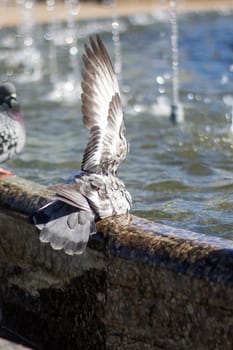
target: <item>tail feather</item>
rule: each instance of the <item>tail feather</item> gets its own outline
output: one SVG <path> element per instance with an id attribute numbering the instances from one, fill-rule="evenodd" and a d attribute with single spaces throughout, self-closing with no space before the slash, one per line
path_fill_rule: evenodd
<path id="1" fill-rule="evenodd" d="M 39 238 L 41 242 L 50 243 L 51 247 L 56 250 L 64 249 L 67 254 L 72 255 L 76 254 L 78 255 L 83 253 L 86 247 L 90 235 L 95 233 L 95 221 L 94 214 L 90 211 L 81 210 L 76 207 L 73 207 L 61 201 L 57 200 L 48 204 L 37 211 L 33 216 L 33 220 L 37 228 L 41 230 Z"/>

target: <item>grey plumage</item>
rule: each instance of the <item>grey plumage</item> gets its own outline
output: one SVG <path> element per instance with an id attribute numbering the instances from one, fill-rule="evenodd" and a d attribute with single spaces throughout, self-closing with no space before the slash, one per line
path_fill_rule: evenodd
<path id="1" fill-rule="evenodd" d="M 82 73 L 82 109 L 84 126 L 89 130 L 89 138 L 84 152 L 81 170 L 75 177 L 72 184 L 59 185 L 56 189 L 56 195 L 57 199 L 39 210 L 33 217 L 34 222 L 40 231 L 40 240 L 51 244 L 54 249 L 63 249 L 68 254 L 80 254 L 84 252 L 90 235 L 96 233 L 95 224 L 96 220 L 115 215 L 126 214 L 131 206 L 131 197 L 124 184 L 116 175 L 119 164 L 124 160 L 127 154 L 127 143 L 124 135 L 125 129 L 118 82 L 106 49 L 98 35 L 95 40 L 90 37 L 90 45 L 85 45 L 85 53 L 83 57 L 84 67 Z"/>
<path id="2" fill-rule="evenodd" d="M 23 115 L 16 93 L 16 89 L 12 83 L 7 82 L 0 85 L 0 162 L 4 162 L 9 159 L 10 159 L 16 154 L 20 153 L 24 146 L 25 142 L 25 137 L 24 120 Z"/>

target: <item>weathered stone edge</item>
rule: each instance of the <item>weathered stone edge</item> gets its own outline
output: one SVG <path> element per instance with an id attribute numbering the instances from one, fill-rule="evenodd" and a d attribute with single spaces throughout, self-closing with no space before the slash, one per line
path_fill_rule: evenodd
<path id="1" fill-rule="evenodd" d="M 227 240 L 217 237 L 209 236 L 167 226 L 158 224 L 132 215 L 108 218 L 99 221 L 97 225 L 98 234 L 91 237 L 88 246 L 92 249 L 102 250 L 106 249 L 109 254 L 163 268 L 168 268 L 176 271 L 212 281 L 233 285 L 233 241 Z M 12 215 L 18 212 L 25 216 L 26 221 L 31 216 L 36 209 L 45 204 L 53 197 L 53 192 L 44 186 L 35 183 L 15 176 L 5 177 L 0 179 L 0 202 L 1 210 L 12 211 Z"/>

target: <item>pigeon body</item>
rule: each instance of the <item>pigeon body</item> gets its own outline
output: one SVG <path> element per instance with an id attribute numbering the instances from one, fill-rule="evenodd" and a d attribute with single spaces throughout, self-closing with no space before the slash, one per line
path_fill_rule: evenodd
<path id="1" fill-rule="evenodd" d="M 20 153 L 24 146 L 25 142 L 25 137 L 24 120 L 22 112 L 17 98 L 15 86 L 8 82 L 0 85 L 0 163 L 4 162 L 9 159 Z M 0 174 L 10 174 L 12 173 L 0 168 Z"/>
<path id="2" fill-rule="evenodd" d="M 109 56 L 106 49 L 98 35 L 96 40 L 90 38 L 90 45 L 85 45 L 85 53 L 83 57 L 84 67 L 82 74 L 82 109 L 84 126 L 89 130 L 89 137 L 83 157 L 81 172 L 75 176 L 73 183 L 56 186 L 56 200 L 41 208 L 33 217 L 34 222 L 40 231 L 40 241 L 49 243 L 55 249 L 62 249 L 70 255 L 83 253 L 85 249 L 90 235 L 96 233 L 95 222 L 100 219 L 110 216 L 129 213 L 132 202 L 131 197 L 124 184 L 116 175 L 119 164 L 125 159 L 128 151 L 127 142 L 124 135 L 125 129 L 118 82 Z"/>

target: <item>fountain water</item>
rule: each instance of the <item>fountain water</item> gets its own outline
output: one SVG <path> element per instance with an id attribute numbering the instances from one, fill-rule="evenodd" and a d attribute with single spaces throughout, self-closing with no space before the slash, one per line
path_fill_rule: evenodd
<path id="1" fill-rule="evenodd" d="M 78 41 L 76 24 L 75 19 L 77 15 L 79 10 L 78 5 L 78 0 L 65 0 L 67 11 L 67 28 L 65 41 L 68 47 L 69 65 L 69 71 L 68 75 L 67 80 L 64 85 L 64 94 L 66 95 L 73 94 L 76 90 L 80 89 L 80 70 L 78 58 Z"/>
<path id="2" fill-rule="evenodd" d="M 120 85 L 121 85 L 122 81 L 122 57 L 121 44 L 119 30 L 119 25 L 117 13 L 117 0 L 113 0 L 111 3 L 112 11 L 112 36 L 114 47 L 114 57 L 115 55 L 114 68 L 116 74 L 117 74 Z"/>
<path id="3" fill-rule="evenodd" d="M 172 94 L 171 115 L 171 119 L 173 123 L 183 121 L 184 117 L 184 113 L 183 106 L 180 104 L 179 99 L 179 63 L 178 40 L 178 34 L 177 15 L 177 11 L 176 0 L 170 0 L 170 12 L 171 34 L 171 41 L 172 63 Z"/>
<path id="4" fill-rule="evenodd" d="M 55 19 L 55 9 L 56 1 L 54 0 L 46 0 L 47 11 L 49 15 L 49 24 L 48 29 L 45 34 L 45 39 L 48 40 L 49 44 L 49 57 L 48 55 L 49 61 L 49 68 L 50 82 L 54 85 L 52 86 L 56 87 L 58 83 L 58 73 L 57 60 L 57 56 L 55 40 L 55 35 L 57 31 L 57 27 Z"/>
<path id="5" fill-rule="evenodd" d="M 226 94 L 224 94 L 223 99 L 224 104 L 226 105 L 228 110 L 227 111 L 225 115 L 226 118 L 228 122 L 230 122 L 231 125 L 230 130 L 232 134 L 233 132 L 233 96 L 231 92 L 230 91 L 232 91 L 231 83 L 232 85 L 232 80 L 230 76 L 233 72 L 233 64 L 230 64 L 229 68 L 228 66 L 227 68 L 227 72 L 224 72 L 224 73 L 221 78 L 221 84 L 223 87 L 225 91 L 226 88 Z"/>
<path id="6" fill-rule="evenodd" d="M 120 88 L 121 92 L 121 96 L 122 104 L 126 106 L 126 98 L 125 94 L 130 92 L 129 91 L 129 87 L 124 84 L 123 85 L 122 74 L 122 49 L 120 35 L 120 29 L 121 31 L 123 26 L 120 26 L 120 25 L 117 12 L 117 0 L 113 0 L 110 4 L 112 9 L 112 37 L 114 48 L 114 68 L 115 72 L 117 75 Z"/>
<path id="7" fill-rule="evenodd" d="M 16 0 L 18 7 L 20 15 L 21 21 L 18 27 L 18 54 L 11 58 L 11 62 L 16 65 L 20 65 L 22 68 L 22 72 L 19 72 L 18 79 L 22 81 L 32 81 L 39 80 L 41 77 L 42 64 L 41 55 L 37 48 L 36 44 L 35 35 L 35 31 L 34 10 L 35 0 Z"/>
<path id="8" fill-rule="evenodd" d="M 66 29 L 61 34 L 61 28 L 59 28 L 55 18 L 56 6 L 56 0 L 47 0 L 47 10 L 50 15 L 50 21 L 46 35 L 46 38 L 49 43 L 49 53 L 50 81 L 53 86 L 53 90 L 49 95 L 49 99 L 72 101 L 77 99 L 77 92 L 80 88 L 80 70 L 78 58 L 77 30 L 75 21 L 78 13 L 78 0 L 65 0 L 65 2 L 67 13 Z M 68 63 L 68 72 L 64 72 L 58 62 L 58 45 L 63 47 L 64 54 Z M 60 32 L 59 37 L 64 40 L 57 41 L 57 33 Z M 64 78 L 65 73 L 66 77 Z"/>
<path id="9" fill-rule="evenodd" d="M 172 72 L 168 72 L 160 73 L 156 78 L 156 83 L 158 87 L 158 91 L 159 95 L 156 99 L 156 102 L 152 104 L 150 109 L 155 116 L 165 117 L 169 117 L 173 123 L 182 122 L 184 119 L 184 112 L 183 107 L 179 100 L 179 63 L 178 40 L 178 34 L 177 15 L 176 0 L 169 0 L 170 12 L 169 10 L 170 29 L 171 27 L 170 40 L 170 48 L 171 54 L 168 56 L 171 57 L 171 64 L 169 68 L 169 71 L 171 66 Z M 170 99 L 166 94 L 166 84 L 171 81 L 172 90 L 171 97 Z M 160 20 L 166 20 L 166 16 L 163 9 L 161 13 L 163 13 L 163 16 L 159 16 Z M 162 6 L 164 6 L 165 0 L 160 0 Z M 161 37 L 165 38 L 165 34 L 161 32 Z M 164 50 L 167 51 L 167 41 Z M 163 58 L 166 60 L 166 57 Z M 154 0 L 153 5 L 154 7 Z"/>
<path id="10" fill-rule="evenodd" d="M 230 108 L 230 112 L 226 115 L 228 120 L 230 120 L 231 125 L 230 129 L 232 133 L 233 131 L 233 97 L 230 95 L 226 95 L 223 97 L 223 101 L 227 107 L 228 106 Z"/>

